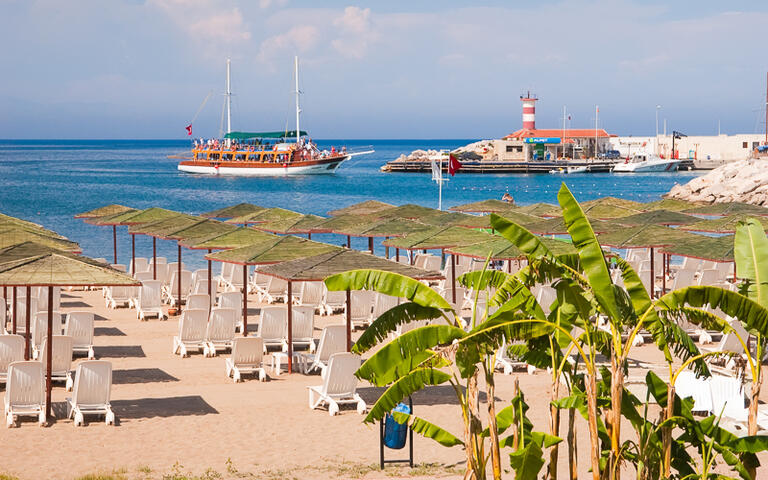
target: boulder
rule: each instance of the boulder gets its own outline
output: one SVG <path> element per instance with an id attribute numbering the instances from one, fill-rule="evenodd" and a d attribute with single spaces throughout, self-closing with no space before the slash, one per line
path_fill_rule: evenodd
<path id="1" fill-rule="evenodd" d="M 673 186 L 665 197 L 693 202 L 714 203 L 725 203 L 737 201 L 762 206 L 768 204 L 768 161 L 763 159 L 748 159 L 723 165 L 700 177 L 695 178 L 686 184 Z"/>

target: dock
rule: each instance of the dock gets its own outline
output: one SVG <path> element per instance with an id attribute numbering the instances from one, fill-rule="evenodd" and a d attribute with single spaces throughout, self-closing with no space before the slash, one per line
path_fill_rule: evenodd
<path id="1" fill-rule="evenodd" d="M 458 173 L 491 174 L 506 174 L 511 173 L 522 174 L 565 173 L 569 167 L 587 167 L 588 171 L 582 173 L 609 173 L 614 166 L 624 160 L 612 160 L 558 161 L 512 162 L 488 161 L 462 161 L 462 166 Z M 388 162 L 380 169 L 385 172 L 412 173 L 420 173 L 431 172 L 431 162 L 424 160 L 406 161 L 396 160 Z M 687 160 L 680 163 L 679 170 L 689 170 L 695 168 L 693 160 Z M 447 172 L 448 164 L 443 162 L 443 171 Z"/>

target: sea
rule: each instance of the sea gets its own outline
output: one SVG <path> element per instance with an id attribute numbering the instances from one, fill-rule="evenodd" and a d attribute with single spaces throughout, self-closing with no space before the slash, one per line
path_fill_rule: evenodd
<path id="1" fill-rule="evenodd" d="M 334 175 L 313 175 L 272 178 L 219 177 L 181 173 L 176 168 L 178 161 L 167 157 L 190 150 L 188 140 L 0 140 L 0 212 L 34 222 L 59 233 L 80 244 L 85 255 L 113 260 L 112 228 L 91 225 L 74 218 L 75 214 L 113 203 L 139 208 L 156 206 L 192 214 L 197 214 L 243 202 L 325 216 L 328 211 L 371 199 L 398 205 L 411 203 L 438 208 L 438 188 L 429 173 L 382 173 L 379 168 L 387 162 L 417 149 L 453 149 L 478 139 L 452 139 L 448 140 L 315 140 L 322 149 L 345 145 L 350 149 L 374 148 L 375 153 L 354 158 L 341 166 Z M 542 202 L 556 203 L 556 194 L 562 183 L 566 183 L 578 200 L 583 201 L 605 196 L 614 196 L 643 202 L 657 200 L 676 183 L 685 183 L 704 172 L 687 171 L 671 173 L 628 174 L 595 173 L 591 174 L 456 174 L 443 184 L 442 208 L 490 198 L 500 199 L 508 191 L 520 205 Z M 118 263 L 130 262 L 130 238 L 126 227 L 118 227 Z M 188 269 L 203 268 L 205 263 L 202 252 L 185 250 L 182 258 Z M 158 254 L 176 260 L 177 249 L 174 241 L 158 241 Z M 136 240 L 137 256 L 151 256 L 151 239 L 139 235 Z M 346 237 L 314 234 L 312 239 L 342 245 Z M 367 250 L 367 239 L 353 239 L 352 248 Z M 384 250 L 379 241 L 375 247 L 378 254 Z"/>

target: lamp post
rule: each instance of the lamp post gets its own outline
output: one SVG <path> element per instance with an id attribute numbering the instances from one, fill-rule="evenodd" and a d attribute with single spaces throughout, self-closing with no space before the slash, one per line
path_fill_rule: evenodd
<path id="1" fill-rule="evenodd" d="M 655 154 L 658 155 L 659 153 L 659 142 L 658 138 L 659 132 L 659 110 L 663 107 L 660 105 L 656 105 L 656 109 L 655 128 Z"/>

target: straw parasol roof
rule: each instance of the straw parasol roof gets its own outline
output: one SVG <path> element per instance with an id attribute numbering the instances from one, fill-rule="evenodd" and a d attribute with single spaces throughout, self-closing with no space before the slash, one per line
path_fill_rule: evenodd
<path id="1" fill-rule="evenodd" d="M 420 219 L 419 218 L 432 215 L 440 211 L 435 209 L 414 204 L 406 204 L 404 205 L 380 211 L 374 214 L 377 217 L 382 219 L 389 218 Z"/>
<path id="2" fill-rule="evenodd" d="M 764 216 L 768 216 L 768 208 L 737 202 L 733 202 L 731 203 L 719 203 L 696 207 L 683 211 L 684 213 L 702 215 L 723 216 L 737 214 L 743 214 Z"/>
<path id="3" fill-rule="evenodd" d="M 303 215 L 302 213 L 280 208 L 266 208 L 266 209 L 226 220 L 227 223 L 238 224 L 254 224 L 279 221 L 286 221 L 292 219 L 300 219 Z"/>
<path id="4" fill-rule="evenodd" d="M 0 248 L 6 247 L 26 242 L 33 242 L 48 247 L 62 251 L 74 253 L 81 253 L 81 248 L 77 243 L 60 236 L 50 236 L 41 231 L 39 232 L 32 231 L 21 228 L 6 228 L 0 230 Z"/>
<path id="5" fill-rule="evenodd" d="M 136 280 L 126 274 L 95 260 L 86 257 L 53 250 L 39 254 L 5 262 L 0 264 L 0 285 L 7 286 L 135 286 L 140 284 Z"/>
<path id="6" fill-rule="evenodd" d="M 450 248 L 446 249 L 446 253 L 475 258 L 485 259 L 490 254 L 492 260 L 513 260 L 527 256 L 513 244 L 504 238 L 497 236 L 487 241 L 474 244 Z M 572 244 L 565 241 L 542 237 L 540 240 L 556 255 L 577 252 Z"/>
<path id="7" fill-rule="evenodd" d="M 495 237 L 485 232 L 454 226 L 448 227 L 433 227 L 426 229 L 413 232 L 403 237 L 389 239 L 383 242 L 385 246 L 409 250 L 432 249 L 440 249 L 483 242 Z"/>
<path id="8" fill-rule="evenodd" d="M 686 210 L 697 207 L 696 205 L 686 201 L 675 199 L 665 199 L 643 204 L 642 209 L 644 211 L 663 210 L 680 212 Z"/>
<path id="9" fill-rule="evenodd" d="M 697 238 L 699 235 L 667 227 L 655 225 L 641 225 L 643 226 L 629 227 L 616 229 L 608 233 L 598 234 L 598 240 L 601 245 L 609 246 L 620 249 L 631 248 L 648 248 L 665 247 L 683 241 Z"/>
<path id="10" fill-rule="evenodd" d="M 640 212 L 643 204 L 634 201 L 615 198 L 616 197 L 605 197 L 588 201 L 581 203 L 581 207 L 585 214 L 593 218 L 605 219 L 609 219 L 633 215 Z"/>
<path id="11" fill-rule="evenodd" d="M 717 237 L 712 237 L 698 234 L 698 238 L 677 242 L 673 245 L 663 247 L 660 251 L 667 254 L 695 258 L 717 262 L 734 262 L 734 235 L 729 235 Z"/>
<path id="12" fill-rule="evenodd" d="M 754 218 L 761 224 L 764 229 L 768 228 L 768 218 L 762 217 L 756 217 L 744 214 L 738 214 L 704 220 L 700 219 L 694 223 L 680 227 L 682 229 L 690 231 L 694 231 L 714 233 L 735 233 L 738 223 L 744 221 L 749 218 Z"/>
<path id="13" fill-rule="evenodd" d="M 111 204 L 81 213 L 75 215 L 74 218 L 93 218 L 116 215 L 117 214 L 124 213 L 128 211 L 134 210 L 133 208 L 117 204 Z"/>
<path id="14" fill-rule="evenodd" d="M 586 209 L 596 205 L 605 205 L 618 207 L 629 210 L 640 210 L 644 205 L 643 203 L 631 200 L 618 198 L 609 196 L 599 198 L 587 201 L 581 203 L 582 208 Z"/>
<path id="15" fill-rule="evenodd" d="M 199 243 L 233 231 L 239 228 L 220 221 L 209 219 L 204 220 L 187 227 L 168 234 L 168 238 L 177 239 L 182 246 L 186 246 L 186 243 Z"/>
<path id="16" fill-rule="evenodd" d="M 450 210 L 459 212 L 472 213 L 496 213 L 503 212 L 510 209 L 513 205 L 509 203 L 495 199 L 488 199 L 480 201 L 451 207 Z"/>
<path id="17" fill-rule="evenodd" d="M 209 218 L 231 218 L 249 214 L 264 210 L 264 207 L 248 203 L 241 203 L 236 205 L 225 207 L 201 214 L 201 216 Z"/>
<path id="18" fill-rule="evenodd" d="M 180 241 L 181 245 L 191 249 L 224 249 L 237 248 L 272 240 L 277 237 L 271 234 L 253 229 L 254 228 L 241 227 L 226 233 L 209 238 L 201 240 L 197 243 Z"/>
<path id="19" fill-rule="evenodd" d="M 686 225 L 696 223 L 702 219 L 679 212 L 660 209 L 657 209 L 615 219 L 614 222 L 627 226 L 635 226 L 647 224 L 666 225 Z"/>
<path id="20" fill-rule="evenodd" d="M 298 233 L 310 233 L 312 228 L 326 219 L 316 215 L 309 214 L 296 217 L 292 216 L 280 219 L 254 225 L 254 228 L 268 232 L 281 234 Z"/>
<path id="21" fill-rule="evenodd" d="M 541 217 L 548 217 L 559 216 L 561 215 L 561 211 L 560 207 L 552 204 L 544 203 L 536 203 L 530 205 L 519 207 L 510 207 L 510 210 L 516 212 Z M 506 212 L 503 212 L 499 215 L 504 216 Z"/>
<path id="22" fill-rule="evenodd" d="M 544 218 L 520 212 L 517 210 L 507 210 L 497 214 L 506 219 L 519 225 L 527 225 L 542 221 Z M 481 216 L 472 216 L 464 221 L 456 222 L 455 225 L 471 228 L 492 228 L 489 215 L 485 215 Z"/>
<path id="23" fill-rule="evenodd" d="M 443 278 L 440 272 L 428 271 L 388 260 L 366 253 L 344 249 L 325 253 L 307 258 L 289 261 L 267 266 L 259 269 L 259 273 L 274 276 L 289 281 L 321 281 L 332 275 L 352 270 L 365 269 L 380 270 L 399 274 L 419 280 L 435 280 Z"/>
<path id="24" fill-rule="evenodd" d="M 406 235 L 413 232 L 429 228 L 429 226 L 412 220 L 404 219 L 390 219 L 376 222 L 377 223 L 360 223 L 338 228 L 332 233 L 357 237 L 393 237 Z"/>
<path id="25" fill-rule="evenodd" d="M 540 235 L 563 235 L 568 234 L 568 230 L 562 217 L 554 217 L 545 220 L 541 220 L 537 222 L 523 225 L 527 229 L 533 233 Z M 595 233 L 604 233 L 609 232 L 622 227 L 613 221 L 608 221 L 592 218 L 588 216 L 590 224 Z"/>
<path id="26" fill-rule="evenodd" d="M 142 234 L 160 238 L 168 238 L 169 235 L 175 232 L 195 225 L 204 221 L 204 218 L 181 213 L 165 218 L 156 222 L 138 224 L 130 226 L 128 230 L 130 234 Z"/>
<path id="27" fill-rule="evenodd" d="M 0 263 L 14 262 L 26 258 L 42 255 L 57 250 L 53 248 L 33 242 L 24 242 L 0 249 Z"/>
<path id="28" fill-rule="evenodd" d="M 463 226 L 474 223 L 482 225 L 485 223 L 477 219 L 483 220 L 481 217 L 458 212 L 435 212 L 437 213 L 418 218 L 418 222 L 428 225 L 437 226 L 446 226 L 459 225 Z"/>
<path id="29" fill-rule="evenodd" d="M 381 223 L 381 219 L 373 215 L 343 214 L 345 215 L 334 216 L 319 222 L 310 229 L 312 233 L 341 233 L 341 231 L 351 228 L 371 226 Z"/>
<path id="30" fill-rule="evenodd" d="M 334 210 L 328 212 L 328 215 L 333 216 L 338 216 L 351 214 L 358 215 L 366 215 L 379 212 L 396 207 L 393 205 L 375 200 L 367 200 L 350 206 Z"/>
<path id="31" fill-rule="evenodd" d="M 318 255 L 324 253 L 341 250 L 340 247 L 292 236 L 276 237 L 271 240 L 252 245 L 210 254 L 205 257 L 210 260 L 219 261 L 244 265 L 253 265 L 270 264 Z"/>
<path id="32" fill-rule="evenodd" d="M 142 210 L 136 210 L 132 209 L 118 214 L 92 218 L 85 218 L 85 222 L 97 225 L 132 225 L 144 223 L 156 222 L 172 216 L 178 215 L 181 213 L 157 207 L 153 207 Z"/>
<path id="33" fill-rule="evenodd" d="M 2 214 L 0 214 L 0 230 L 17 229 L 24 230 L 51 237 L 66 239 L 66 237 L 35 223 L 10 216 Z"/>

